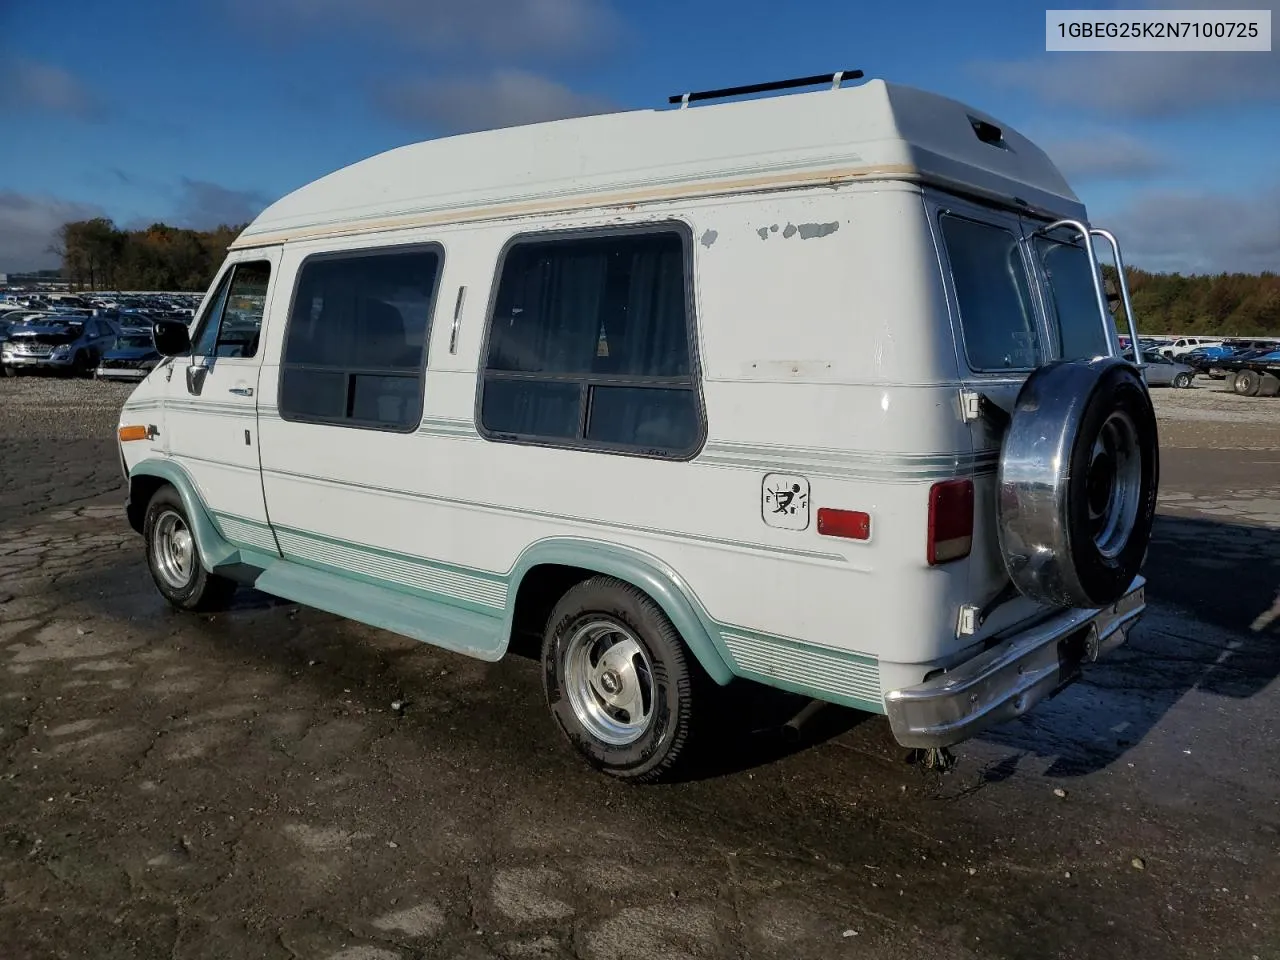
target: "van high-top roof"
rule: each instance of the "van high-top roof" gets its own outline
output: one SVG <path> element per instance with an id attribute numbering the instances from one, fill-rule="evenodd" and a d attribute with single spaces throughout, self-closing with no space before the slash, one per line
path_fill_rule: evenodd
<path id="1" fill-rule="evenodd" d="M 438 223 L 479 221 L 569 210 L 867 180 L 895 180 L 927 183 L 1053 216 L 1084 217 L 1082 204 L 1042 149 L 1000 121 L 951 99 L 906 86 L 873 80 L 855 87 L 675 109 L 629 111 L 466 134 L 403 146 L 355 163 L 300 188 L 268 207 L 235 241 L 234 248 L 319 237 L 359 234 Z"/>

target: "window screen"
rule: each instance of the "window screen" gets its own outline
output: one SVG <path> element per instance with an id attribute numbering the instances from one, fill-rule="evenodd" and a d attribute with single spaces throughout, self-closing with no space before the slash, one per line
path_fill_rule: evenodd
<path id="1" fill-rule="evenodd" d="M 1056 314 L 1060 356 L 1065 359 L 1087 359 L 1110 354 L 1110 346 L 1104 334 L 1087 251 L 1081 246 L 1042 238 L 1036 243 Z"/>
<path id="2" fill-rule="evenodd" d="M 940 222 L 951 268 L 959 310 L 965 350 L 970 367 L 978 371 L 1023 370 L 1039 366 L 1043 353 L 1027 277 L 1018 241 L 1013 233 L 1000 227 L 944 214 Z"/>
<path id="3" fill-rule="evenodd" d="M 283 418 L 400 430 L 414 429 L 421 420 L 423 373 L 433 300 L 440 263 L 438 249 L 418 249 L 310 259 L 302 265 L 287 332 L 281 371 L 280 408 Z"/>
<path id="4" fill-rule="evenodd" d="M 482 431 L 492 438 L 608 448 L 672 457 L 688 455 L 701 443 L 701 416 L 690 346 L 690 323 L 684 241 L 679 232 L 670 230 L 612 236 L 521 241 L 510 248 L 504 261 L 492 315 L 482 381 L 480 416 Z"/>

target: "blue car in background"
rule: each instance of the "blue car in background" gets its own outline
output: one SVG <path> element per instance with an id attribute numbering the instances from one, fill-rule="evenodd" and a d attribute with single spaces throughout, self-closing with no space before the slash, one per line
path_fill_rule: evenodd
<path id="1" fill-rule="evenodd" d="M 126 328 L 117 338 L 114 345 L 103 353 L 94 375 L 99 379 L 124 380 L 142 380 L 163 358 L 155 347 L 151 330 L 147 328 Z"/>

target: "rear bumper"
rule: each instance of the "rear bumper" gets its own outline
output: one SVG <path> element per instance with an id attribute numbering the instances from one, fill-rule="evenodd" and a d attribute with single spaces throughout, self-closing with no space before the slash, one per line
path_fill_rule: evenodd
<path id="1" fill-rule="evenodd" d="M 1081 667 L 1123 643 L 1127 633 L 1145 611 L 1145 579 L 1138 577 L 1121 601 L 1099 610 L 1068 609 L 1030 628 L 1014 633 L 979 655 L 938 676 L 917 685 L 887 692 L 885 699 L 886 712 L 895 738 L 904 746 L 918 748 L 942 747 L 954 744 L 1023 714 L 1080 675 Z"/>

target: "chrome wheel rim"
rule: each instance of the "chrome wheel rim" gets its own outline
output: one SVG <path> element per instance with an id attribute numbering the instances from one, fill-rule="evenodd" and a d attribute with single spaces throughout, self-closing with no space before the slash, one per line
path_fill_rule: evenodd
<path id="1" fill-rule="evenodd" d="M 1124 548 L 1132 532 L 1138 512 L 1141 489 L 1142 460 L 1135 425 L 1130 417 L 1122 412 L 1114 412 L 1104 422 L 1092 448 L 1086 478 L 1086 492 L 1089 520 L 1095 546 L 1105 558 L 1114 559 Z"/>
<path id="2" fill-rule="evenodd" d="M 636 742 L 648 729 L 654 713 L 655 685 L 652 666 L 645 650 L 632 633 L 615 621 L 603 618 L 590 618 L 576 627 L 565 645 L 564 662 L 565 691 L 576 719 L 591 736 L 611 746 L 624 746 Z"/>
<path id="3" fill-rule="evenodd" d="M 195 555 L 193 538 L 184 518 L 175 511 L 166 509 L 157 519 L 153 527 L 152 542 L 155 567 L 160 576 L 171 588 L 182 589 L 189 585 L 194 573 Z"/>

